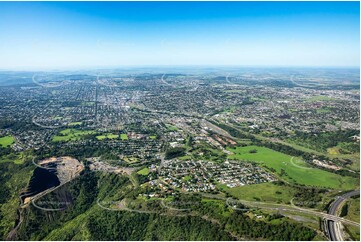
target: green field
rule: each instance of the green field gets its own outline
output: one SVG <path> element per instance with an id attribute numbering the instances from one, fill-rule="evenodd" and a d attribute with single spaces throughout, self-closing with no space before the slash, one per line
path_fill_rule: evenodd
<path id="1" fill-rule="evenodd" d="M 149 168 L 144 168 L 140 170 L 136 173 L 138 174 L 143 175 L 145 175 L 145 176 L 149 174 Z"/>
<path id="2" fill-rule="evenodd" d="M 0 157 L 0 162 L 12 162 L 16 164 L 23 164 L 25 160 L 26 157 L 23 152 L 19 152 L 21 153 L 13 153 L 6 155 Z"/>
<path id="3" fill-rule="evenodd" d="M 99 140 L 103 140 L 107 138 L 108 139 L 115 139 L 119 137 L 119 135 L 108 133 L 109 134 L 105 134 L 97 136 L 95 137 Z"/>
<path id="4" fill-rule="evenodd" d="M 307 99 L 308 102 L 321 101 L 329 101 L 336 100 L 336 99 L 331 97 L 319 95 L 320 96 L 314 96 L 310 98 Z"/>
<path id="5" fill-rule="evenodd" d="M 188 175 L 186 176 L 184 176 L 183 179 L 184 181 L 188 181 L 192 178 Z"/>
<path id="6" fill-rule="evenodd" d="M 80 125 L 83 123 L 81 122 L 72 122 L 67 125 L 69 126 L 73 126 Z"/>
<path id="7" fill-rule="evenodd" d="M 151 139 L 156 139 L 158 137 L 156 135 L 152 135 L 148 137 Z"/>
<path id="8" fill-rule="evenodd" d="M 124 161 L 127 161 L 125 162 L 132 164 L 130 163 L 134 163 L 138 162 L 138 158 L 134 157 L 124 157 L 124 159 L 123 157 Z"/>
<path id="9" fill-rule="evenodd" d="M 166 126 L 169 132 L 170 131 L 178 131 L 178 128 L 175 126 L 170 124 L 166 124 Z"/>
<path id="10" fill-rule="evenodd" d="M 6 136 L 0 137 L 0 146 L 4 147 L 8 147 L 9 146 L 15 142 L 15 140 L 12 136 L 8 135 L 10 136 Z"/>
<path id="11" fill-rule="evenodd" d="M 356 184 L 356 179 L 351 177 L 347 177 L 336 174 L 312 167 L 308 167 L 308 164 L 297 158 L 295 158 L 291 161 L 291 156 L 278 152 L 268 148 L 256 146 L 248 146 L 244 147 L 238 147 L 234 149 L 227 149 L 234 153 L 233 155 L 229 155 L 227 158 L 248 161 L 254 161 L 267 167 L 275 169 L 280 176 L 281 172 L 281 168 L 286 174 L 282 176 L 285 180 L 296 183 L 306 185 L 342 189 L 346 190 L 355 188 Z M 255 150 L 257 153 L 250 153 L 251 150 Z"/>
<path id="12" fill-rule="evenodd" d="M 188 155 L 184 155 L 186 156 L 178 157 L 179 160 L 188 160 L 192 159 L 192 156 Z"/>
<path id="13" fill-rule="evenodd" d="M 121 134 L 120 137 L 122 140 L 128 140 L 128 138 L 127 134 Z"/>
<path id="14" fill-rule="evenodd" d="M 256 201 L 264 201 L 278 203 L 289 203 L 291 199 L 292 199 L 294 195 L 294 191 L 290 187 L 284 186 L 279 186 L 272 183 L 259 183 L 261 184 L 248 185 L 230 188 L 223 184 L 218 184 L 217 187 L 227 192 L 241 200 Z"/>
<path id="15" fill-rule="evenodd" d="M 60 135 L 58 135 L 54 136 L 52 140 L 53 142 L 66 141 L 73 141 L 81 139 L 83 136 L 96 133 L 96 131 L 90 130 L 83 130 L 69 129 L 65 129 L 60 132 Z"/>

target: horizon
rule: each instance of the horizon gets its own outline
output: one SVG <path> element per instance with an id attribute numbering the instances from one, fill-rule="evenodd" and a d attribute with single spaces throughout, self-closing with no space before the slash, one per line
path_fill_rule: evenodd
<path id="1" fill-rule="evenodd" d="M 72 70 L 77 69 L 147 67 L 190 66 L 196 67 L 203 66 L 291 68 L 360 68 L 360 43 L 359 2 L 0 2 L 0 30 L 3 34 L 0 38 L 0 51 L 3 57 L 0 61 L 0 70 L 47 70 L 51 69 Z"/>
<path id="2" fill-rule="evenodd" d="M 63 67 L 55 68 L 57 67 L 41 68 L 5 68 L 7 69 L 0 68 L 0 72 L 42 72 L 73 71 L 85 71 L 104 70 L 108 70 L 137 69 L 146 69 L 152 68 L 156 70 L 163 69 L 180 69 L 182 68 L 191 70 L 200 69 L 200 70 L 205 69 L 211 68 L 218 69 L 230 69 L 237 68 L 238 70 L 247 69 L 284 69 L 317 69 L 322 70 L 335 69 L 346 70 L 344 69 L 355 70 L 361 70 L 360 66 L 297 66 L 286 66 L 256 65 L 249 65 L 251 66 L 243 65 L 131 65 L 127 66 L 126 65 L 122 66 L 98 66 L 76 67 Z"/>

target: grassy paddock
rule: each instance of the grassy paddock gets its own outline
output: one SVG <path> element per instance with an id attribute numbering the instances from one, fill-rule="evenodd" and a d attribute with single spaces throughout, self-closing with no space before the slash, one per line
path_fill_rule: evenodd
<path id="1" fill-rule="evenodd" d="M 261 184 L 248 185 L 230 188 L 223 184 L 218 184 L 217 187 L 229 193 L 237 198 L 242 200 L 255 201 L 262 201 L 278 203 L 289 203 L 293 197 L 295 192 L 291 187 L 286 186 L 282 186 L 276 185 L 272 183 L 259 183 Z"/>
<path id="2" fill-rule="evenodd" d="M 237 147 L 233 149 L 229 148 L 234 154 L 228 156 L 229 159 L 233 159 L 247 161 L 254 161 L 263 165 L 264 166 L 275 169 L 278 174 L 286 173 L 281 177 L 286 180 L 300 184 L 312 186 L 332 188 L 345 190 L 354 188 L 356 184 L 356 179 L 351 177 L 347 177 L 336 174 L 312 167 L 309 167 L 307 163 L 298 158 L 294 158 L 291 162 L 291 156 L 273 150 L 265 147 L 253 146 L 247 146 L 245 147 Z"/>

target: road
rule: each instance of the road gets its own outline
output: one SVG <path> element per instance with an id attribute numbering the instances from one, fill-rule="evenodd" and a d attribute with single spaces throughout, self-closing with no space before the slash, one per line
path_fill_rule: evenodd
<path id="1" fill-rule="evenodd" d="M 336 221 L 328 219 L 327 222 L 327 227 L 329 238 L 332 241 L 343 241 L 343 240 L 340 221 Z M 352 191 L 342 195 L 342 196 L 337 197 L 336 199 L 331 205 L 329 209 L 328 214 L 336 216 L 338 211 L 345 200 L 351 197 L 356 195 L 360 195 L 360 191 L 356 191 Z"/>
<path id="2" fill-rule="evenodd" d="M 283 204 L 270 203 L 266 202 L 261 202 L 242 200 L 235 200 L 249 207 L 254 207 L 264 209 L 274 210 L 286 212 L 288 211 L 293 212 L 297 212 L 314 216 L 327 219 L 332 221 L 341 222 L 354 226 L 360 226 L 360 224 L 356 222 L 346 219 L 343 218 L 336 215 L 326 213 L 304 208 L 296 207 L 291 205 Z M 219 197 L 218 195 L 210 194 L 202 194 L 204 193 L 200 194 L 205 197 L 223 200 L 227 200 L 227 198 Z"/>

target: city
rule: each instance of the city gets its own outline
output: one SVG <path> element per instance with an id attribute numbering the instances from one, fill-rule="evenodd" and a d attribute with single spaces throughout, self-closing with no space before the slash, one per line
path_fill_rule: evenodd
<path id="1" fill-rule="evenodd" d="M 360 1 L 121 1 L 0 1 L 0 240 L 5 241 L 360 241 Z"/>

